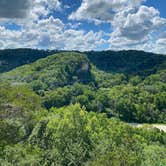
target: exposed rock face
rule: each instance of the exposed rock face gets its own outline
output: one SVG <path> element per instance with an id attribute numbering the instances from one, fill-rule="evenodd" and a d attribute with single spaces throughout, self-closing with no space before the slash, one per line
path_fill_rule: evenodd
<path id="1" fill-rule="evenodd" d="M 85 61 L 85 62 L 82 63 L 77 72 L 78 77 L 80 81 L 85 83 L 90 81 L 92 79 L 92 75 L 90 70 L 91 68 L 89 63 Z"/>

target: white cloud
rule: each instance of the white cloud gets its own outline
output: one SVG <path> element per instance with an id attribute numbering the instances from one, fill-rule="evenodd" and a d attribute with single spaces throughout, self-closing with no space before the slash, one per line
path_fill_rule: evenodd
<path id="1" fill-rule="evenodd" d="M 101 45 L 106 41 L 102 39 L 105 34 L 101 31 L 97 32 L 92 32 L 94 31 L 87 32 L 83 30 L 76 30 L 80 24 L 73 25 L 73 24 L 65 24 L 59 19 L 49 15 L 54 11 L 61 9 L 61 3 L 57 0 L 36 0 L 30 12 L 28 17 L 24 19 L 9 19 L 1 20 L 1 24 L 4 22 L 14 23 L 22 27 L 18 30 L 14 30 L 8 29 L 3 26 L 0 26 L 0 48 L 13 48 L 24 47 L 39 48 L 52 49 L 79 50 L 83 51 L 87 50 L 96 49 L 96 47 Z"/>
<path id="2" fill-rule="evenodd" d="M 134 40 L 141 40 L 145 37 L 150 33 L 157 30 L 166 24 L 166 19 L 164 19 L 159 17 L 159 11 L 152 7 L 141 6 L 136 12 L 132 11 L 128 13 L 125 13 L 124 11 L 117 14 L 114 19 L 113 24 L 114 28 L 114 32 L 115 36 L 126 37 L 127 39 Z"/>
<path id="3" fill-rule="evenodd" d="M 127 8 L 135 7 L 140 5 L 141 2 L 146 1 L 144 0 L 107 0 L 83 0 L 82 4 L 81 5 L 76 12 L 73 12 L 69 17 L 69 19 L 76 20 L 86 20 L 97 21 L 111 22 L 113 19 L 116 13 Z"/>
<path id="4" fill-rule="evenodd" d="M 95 23 L 108 22 L 112 28 L 112 31 L 110 35 L 110 49 L 139 49 L 148 51 L 153 49 L 155 41 L 156 43 L 156 47 L 161 47 L 165 46 L 165 39 L 158 39 L 156 42 L 153 34 L 162 31 L 162 28 L 166 26 L 166 19 L 160 17 L 160 12 L 153 7 L 148 7 L 141 4 L 147 0 L 83 0 L 81 6 L 74 12 L 69 16 L 69 19 L 74 20 L 83 20 L 94 21 Z"/>
<path id="5" fill-rule="evenodd" d="M 97 32 L 89 31 L 91 32 L 85 32 L 84 30 L 66 29 L 66 26 L 60 19 L 54 18 L 51 16 L 48 18 L 46 18 L 33 23 L 29 25 L 24 25 L 22 29 L 18 31 L 11 30 L 7 29 L 6 28 L 1 26 L 0 29 L 0 44 L 3 40 L 7 44 L 3 45 L 1 44 L 1 48 L 10 48 L 27 47 L 36 48 L 55 49 L 75 50 L 79 50 L 83 51 L 87 50 L 96 49 L 96 47 L 102 45 L 106 41 L 102 39 L 105 34 L 101 31 Z"/>
<path id="6" fill-rule="evenodd" d="M 1 17 L 2 10 L 0 6 L 0 20 L 1 24 L 2 22 L 6 23 L 7 22 L 12 23 L 16 23 L 20 25 L 25 24 L 29 24 L 40 19 L 41 18 L 46 18 L 54 11 L 60 11 L 61 9 L 61 2 L 58 0 L 20 0 L 12 1 L 12 4 L 10 0 L 4 0 L 8 2 L 6 2 L 6 6 L 10 6 L 8 8 L 4 8 L 4 11 L 7 13 L 5 17 Z M 13 9 L 10 13 L 10 11 L 11 5 Z M 1 4 L 2 3 L 0 0 L 0 5 L 3 7 Z M 19 7 L 14 7 L 17 6 Z M 13 16 L 10 16 L 11 15 Z"/>
<path id="7" fill-rule="evenodd" d="M 98 32 L 92 32 L 94 31 L 87 32 L 83 30 L 76 30 L 79 25 L 75 26 L 67 24 L 66 25 L 59 19 L 49 15 L 54 11 L 61 9 L 61 5 L 60 1 L 56 0 L 35 0 L 35 2 L 32 6 L 29 16 L 23 19 L 18 18 L 14 19 L 1 19 L 0 34 L 1 38 L 0 39 L 0 48 L 14 48 L 23 47 L 40 48 L 53 49 L 82 50 L 89 50 L 94 49 L 98 46 L 103 44 L 106 40 L 103 40 L 104 33 L 100 31 Z M 14 30 L 8 29 L 1 25 L 6 22 L 7 23 L 14 23 L 20 26 L 20 29 Z"/>
<path id="8" fill-rule="evenodd" d="M 64 49 L 69 50 L 79 50 L 83 51 L 96 49 L 96 47 L 101 45 L 105 43 L 106 42 L 103 38 L 102 40 L 104 34 L 103 33 L 102 31 L 98 32 L 89 31 L 88 33 L 82 30 L 68 30 L 64 32 L 64 35 L 62 35 L 63 40 L 66 40 L 65 44 Z"/>
<path id="9" fill-rule="evenodd" d="M 166 56 L 166 31 L 165 31 L 159 35 L 154 45 L 153 50 L 153 51 L 158 53 L 165 54 Z"/>
<path id="10" fill-rule="evenodd" d="M 116 14 L 112 23 L 113 29 L 110 40 L 111 45 L 111 49 L 121 48 L 128 49 L 144 49 L 148 48 L 147 45 L 153 41 L 153 33 L 156 32 L 160 31 L 166 24 L 166 19 L 160 17 L 159 15 L 159 11 L 152 7 L 141 6 L 137 9 L 131 9 L 126 11 L 126 10 L 120 12 Z"/>
<path id="11" fill-rule="evenodd" d="M 59 0 L 36 0 L 33 2 L 33 6 L 30 13 L 30 18 L 33 18 L 38 19 L 40 17 L 45 17 L 52 13 L 53 11 L 60 10 L 61 8 L 61 4 Z"/>
<path id="12" fill-rule="evenodd" d="M 166 49 L 166 32 L 154 38 L 154 33 L 157 34 L 163 31 L 162 28 L 166 26 L 166 19 L 160 17 L 159 11 L 153 7 L 148 7 L 141 4 L 147 0 L 83 0 L 79 8 L 68 17 L 72 20 L 77 20 L 77 22 L 69 22 L 65 24 L 59 19 L 53 17 L 52 12 L 59 12 L 66 8 L 62 6 L 62 1 L 58 0 L 35 0 L 31 6 L 31 8 L 27 7 L 25 18 L 18 17 L 10 19 L 10 17 L 0 18 L 0 48 L 9 48 L 24 47 L 56 49 L 75 50 L 81 50 L 81 51 L 101 48 L 105 44 L 110 44 L 110 49 L 118 50 L 119 49 L 135 49 L 158 52 L 164 52 Z M 109 23 L 112 30 L 109 40 L 104 39 L 104 37 L 109 35 L 101 31 L 95 32 L 91 30 L 90 31 L 86 31 L 80 28 L 84 22 L 81 22 L 81 20 L 93 21 L 97 27 L 97 23 Z M 10 23 L 14 23 L 20 27 L 18 30 L 14 30 L 8 29 L 3 26 L 5 22 Z"/>

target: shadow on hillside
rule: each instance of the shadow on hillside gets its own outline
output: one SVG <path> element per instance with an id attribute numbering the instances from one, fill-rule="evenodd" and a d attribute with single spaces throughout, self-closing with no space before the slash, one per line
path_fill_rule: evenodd
<path id="1" fill-rule="evenodd" d="M 87 55 L 90 61 L 99 69 L 107 72 L 116 73 L 131 74 L 135 75 L 146 76 L 154 73 L 159 69 L 164 69 L 164 62 L 166 62 L 166 56 L 157 54 L 142 52 L 144 51 L 137 51 L 131 50 L 129 51 L 116 51 L 118 52 L 112 51 L 108 51 L 96 52 L 92 51 L 90 52 L 86 52 Z"/>

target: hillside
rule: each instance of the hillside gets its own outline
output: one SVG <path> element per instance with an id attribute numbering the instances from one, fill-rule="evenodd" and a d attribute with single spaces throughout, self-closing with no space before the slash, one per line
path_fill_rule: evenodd
<path id="1" fill-rule="evenodd" d="M 49 55 L 51 55 L 58 52 L 58 51 L 39 50 L 31 49 L 6 49 L 4 50 L 0 50 L 0 73 L 2 73 L 8 71 L 17 67 L 23 65 L 34 62 L 35 61 L 41 58 L 43 58 Z"/>
<path id="2" fill-rule="evenodd" d="M 58 87 L 62 87 L 66 85 L 70 85 L 75 83 L 76 82 L 86 83 L 92 80 L 93 79 L 90 70 L 90 65 L 88 60 L 86 56 L 82 54 L 72 52 L 64 53 L 66 52 L 62 53 L 56 54 L 55 55 L 44 58 L 37 61 L 32 64 L 26 65 L 15 69 L 5 74 L 4 73 L 5 79 L 10 80 L 13 82 L 20 83 L 25 83 L 23 82 L 29 83 L 35 86 L 34 88 L 37 90 L 41 89 L 42 90 L 50 90 L 54 89 Z"/>
<path id="3" fill-rule="evenodd" d="M 119 166 L 123 165 L 128 166 L 154 166 L 166 164 L 166 133 L 152 127 L 132 127 L 127 123 L 148 123 L 154 125 L 160 123 L 165 126 L 166 120 L 166 61 L 165 56 L 152 54 L 136 51 L 127 51 L 117 52 L 108 51 L 104 52 L 87 52 L 83 53 L 75 52 L 63 52 L 40 58 L 40 56 L 35 56 L 38 60 L 32 63 L 26 62 L 28 64 L 20 66 L 23 62 L 15 64 L 14 59 L 11 63 L 19 66 L 14 69 L 0 74 L 0 165 L 19 165 L 23 166 L 30 165 L 41 166 L 39 165 L 48 166 L 52 165 L 65 166 L 69 165 L 76 166 Z"/>
<path id="4" fill-rule="evenodd" d="M 109 72 L 117 73 L 132 74 L 147 75 L 151 74 L 155 72 L 160 68 L 165 68 L 165 65 L 162 63 L 166 61 L 166 56 L 157 54 L 142 52 L 144 51 L 129 50 L 131 51 L 105 51 L 95 52 L 97 51 L 83 52 L 83 53 L 88 55 L 88 60 L 100 69 Z M 9 49 L 7 50 L 0 50 L 0 73 L 6 72 L 17 67 L 27 64 L 31 63 L 37 60 L 62 51 L 52 50 L 51 51 L 47 50 L 22 49 Z"/>
<path id="5" fill-rule="evenodd" d="M 146 76 L 154 73 L 160 69 L 165 69 L 166 67 L 166 56 L 157 54 L 149 53 L 142 51 L 131 50 L 127 51 L 116 51 L 118 52 L 113 51 L 91 52 L 87 52 L 88 57 L 91 62 L 100 69 L 108 72 L 119 73 L 130 74 L 135 75 Z"/>
<path id="6" fill-rule="evenodd" d="M 88 111 L 101 112 L 107 113 L 108 117 L 117 117 L 128 122 L 139 122 L 160 123 L 165 122 L 166 118 L 165 110 L 166 100 L 164 99 L 166 95 L 165 91 L 166 87 L 165 81 L 165 73 L 163 68 L 165 61 L 158 55 L 159 60 L 156 61 L 156 65 L 148 69 L 155 73 L 142 78 L 142 75 L 133 75 L 116 72 L 118 73 L 107 72 L 103 69 L 98 68 L 98 64 L 92 63 L 88 58 L 90 55 L 72 52 L 65 52 L 49 56 L 33 63 L 15 69 L 9 72 L 2 74 L 1 79 L 11 82 L 14 84 L 28 84 L 36 93 L 42 97 L 43 104 L 46 108 L 67 106 L 71 103 L 79 103 L 83 106 L 85 106 Z M 131 68 L 137 63 L 130 60 L 130 66 L 124 66 L 124 68 Z M 100 64 L 108 63 L 107 56 L 106 60 L 104 57 Z M 153 58 L 149 57 L 149 59 L 146 57 L 142 64 L 146 61 Z M 109 57 L 113 57 L 111 53 Z M 158 58 L 156 54 L 154 58 Z M 140 64 L 140 60 L 136 62 Z M 115 62 L 114 67 L 117 62 Z M 144 71 L 146 71 L 147 67 Z"/>

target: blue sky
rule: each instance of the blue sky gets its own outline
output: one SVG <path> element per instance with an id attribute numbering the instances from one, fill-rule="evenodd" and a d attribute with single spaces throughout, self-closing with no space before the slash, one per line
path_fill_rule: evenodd
<path id="1" fill-rule="evenodd" d="M 69 0 L 15 0 L 14 2 L 10 0 L 0 1 L 0 49 L 9 48 L 17 48 L 24 47 L 44 49 L 75 50 L 85 51 L 86 50 L 105 50 L 109 49 L 116 50 L 123 50 L 134 49 L 160 53 L 166 52 L 166 13 L 165 8 L 166 4 L 166 0 Z"/>
<path id="2" fill-rule="evenodd" d="M 149 0 L 144 4 L 150 7 L 151 6 L 152 6 L 160 11 L 160 16 L 166 18 L 166 1 L 164 0 Z"/>

